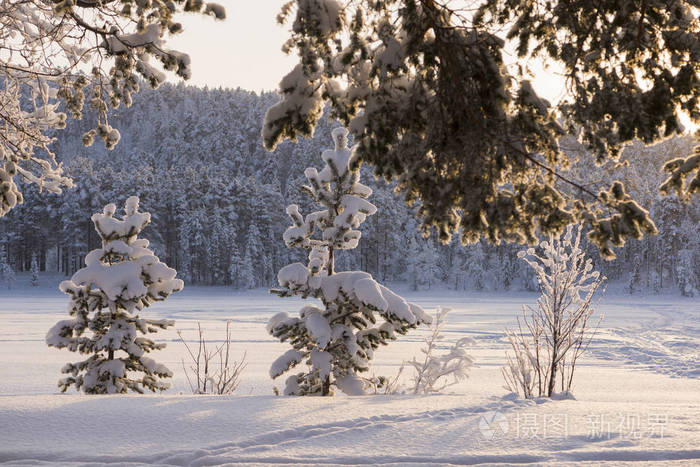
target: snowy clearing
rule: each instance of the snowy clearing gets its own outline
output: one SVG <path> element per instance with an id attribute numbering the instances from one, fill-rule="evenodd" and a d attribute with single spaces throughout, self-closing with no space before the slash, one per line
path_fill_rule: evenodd
<path id="1" fill-rule="evenodd" d="M 271 396 L 273 387 L 284 383 L 268 379 L 269 364 L 289 347 L 266 334 L 265 323 L 278 311 L 296 312 L 304 301 L 272 297 L 263 290 L 237 292 L 223 288 L 191 287 L 150 308 L 145 317 L 176 319 L 176 326 L 154 336 L 169 347 L 151 355 L 174 371 L 173 388 L 161 395 L 91 396 L 58 393 L 56 385 L 62 364 L 76 360 L 76 353 L 46 347 L 43 339 L 49 327 L 66 316 L 67 297 L 51 286 L 53 278 L 45 277 L 40 288 L 27 287 L 28 279 L 20 276 L 17 289 L 0 291 L 0 463 L 12 465 L 103 463 L 177 465 L 202 465 L 256 463 L 317 464 L 389 464 L 570 463 L 647 463 L 657 466 L 661 461 L 692 465 L 700 464 L 700 302 L 679 297 L 608 294 L 600 307 L 606 318 L 589 352 L 580 363 L 573 390 L 577 400 L 533 401 L 514 400 L 505 392 L 500 371 L 508 344 L 502 330 L 514 324 L 522 303 L 534 303 L 535 293 L 474 293 L 466 295 L 444 290 L 414 293 L 392 286 L 431 313 L 437 305 L 454 308 L 447 318 L 445 347 L 464 336 L 477 340 L 471 351 L 477 365 L 468 380 L 448 389 L 448 394 L 317 398 Z M 226 320 L 232 320 L 234 357 L 247 350 L 247 364 L 237 396 L 191 396 L 180 362 L 186 353 L 175 332 L 180 329 L 186 338 L 195 339 L 196 322 L 200 321 L 208 340 L 222 342 Z M 379 350 L 372 370 L 378 375 L 395 376 L 402 361 L 419 354 L 420 343 L 428 330 L 420 329 Z M 407 383 L 411 373 L 407 367 L 402 375 Z"/>

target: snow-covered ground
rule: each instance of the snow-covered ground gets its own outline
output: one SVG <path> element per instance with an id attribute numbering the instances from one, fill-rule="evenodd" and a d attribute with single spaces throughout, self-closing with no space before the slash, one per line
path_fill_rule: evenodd
<path id="1" fill-rule="evenodd" d="M 27 287 L 27 278 L 20 276 L 16 289 L 0 289 L 0 464 L 145 463 L 163 465 L 203 465 L 253 463 L 325 464 L 387 464 L 566 463 L 577 466 L 585 462 L 700 464 L 700 301 L 672 296 L 633 296 L 609 293 L 600 305 L 605 317 L 589 353 L 578 367 L 574 390 L 576 400 L 524 401 L 507 396 L 500 373 L 507 344 L 502 330 L 514 325 L 522 304 L 535 302 L 535 293 L 458 293 L 443 290 L 416 293 L 395 288 L 430 311 L 437 306 L 451 307 L 444 346 L 463 336 L 476 339 L 472 352 L 478 365 L 468 380 L 439 395 L 419 396 L 408 395 L 318 398 L 273 397 L 274 382 L 267 376 L 270 363 L 288 348 L 266 334 L 264 324 L 277 311 L 296 312 L 302 300 L 275 298 L 264 291 L 238 292 L 223 288 L 189 287 L 147 311 L 152 318 L 175 318 L 175 329 L 157 334 L 169 347 L 151 355 L 174 370 L 173 389 L 161 395 L 91 396 L 58 393 L 56 385 L 62 364 L 76 360 L 75 353 L 46 347 L 44 337 L 50 326 L 64 317 L 68 299 L 55 288 L 59 278 L 43 276 L 40 288 Z M 186 352 L 175 331 L 180 330 L 192 340 L 199 320 L 209 341 L 222 341 L 226 320 L 232 321 L 234 356 L 247 351 L 247 364 L 237 396 L 191 396 L 180 362 Z M 426 330 L 414 331 L 379 352 L 373 370 L 378 375 L 395 375 L 404 359 L 417 355 Z M 407 381 L 412 374 L 407 368 L 402 375 Z"/>

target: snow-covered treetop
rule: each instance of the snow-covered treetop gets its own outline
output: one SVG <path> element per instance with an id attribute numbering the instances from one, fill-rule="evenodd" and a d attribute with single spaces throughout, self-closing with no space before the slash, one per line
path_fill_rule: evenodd
<path id="1" fill-rule="evenodd" d="M 102 247 L 91 251 L 85 258 L 85 267 L 74 274 L 71 280 L 61 282 L 60 289 L 64 292 L 76 296 L 88 293 L 101 296 L 102 300 L 101 308 L 124 309 L 130 312 L 135 309 L 139 310 L 155 301 L 162 300 L 172 293 L 181 290 L 184 285 L 182 280 L 175 278 L 177 272 L 160 261 L 150 249 L 148 240 L 137 237 L 150 220 L 150 213 L 138 212 L 139 198 L 133 195 L 125 202 L 125 215 L 120 219 L 114 217 L 116 207 L 113 203 L 105 206 L 102 213 L 97 213 L 92 216 L 92 220 L 98 233 L 102 239 Z"/>
<path id="2" fill-rule="evenodd" d="M 112 203 L 105 206 L 102 213 L 95 213 L 91 218 L 99 235 L 103 239 L 103 248 L 105 243 L 120 238 L 128 238 L 139 234 L 144 227 L 150 222 L 150 213 L 144 213 L 138 212 L 139 202 L 139 198 L 135 196 L 131 196 L 126 200 L 125 207 L 125 212 L 126 216 L 122 219 L 116 219 L 113 217 L 116 211 L 116 206 Z"/>
<path id="3" fill-rule="evenodd" d="M 353 249 L 357 247 L 361 234 L 359 227 L 365 220 L 367 216 L 376 213 L 376 207 L 366 199 L 371 195 L 373 190 L 359 182 L 359 167 L 353 167 L 353 152 L 347 145 L 347 129 L 337 128 L 331 131 L 335 146 L 333 150 L 324 150 L 321 156 L 326 165 L 320 172 L 314 167 L 307 168 L 304 173 L 310 184 L 301 188 L 326 209 L 313 212 L 303 217 L 297 204 L 289 205 L 286 211 L 294 223 L 285 232 L 283 238 L 287 247 L 311 248 L 309 267 L 314 274 L 328 267 L 329 251 L 333 249 Z M 313 238 L 317 228 L 320 232 L 320 238 Z"/>

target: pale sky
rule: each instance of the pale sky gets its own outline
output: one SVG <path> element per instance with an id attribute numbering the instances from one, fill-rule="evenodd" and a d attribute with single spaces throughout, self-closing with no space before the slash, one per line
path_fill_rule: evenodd
<path id="1" fill-rule="evenodd" d="M 192 76 L 188 83 L 200 86 L 242 88 L 254 91 L 277 89 L 279 81 L 297 63 L 295 55 L 287 56 L 281 52 L 281 47 L 288 37 L 287 26 L 280 26 L 275 19 L 284 0 L 216 0 L 226 8 L 227 18 L 223 21 L 216 21 L 211 17 L 203 17 L 199 15 L 183 15 L 180 20 L 184 27 L 184 31 L 168 42 L 171 47 L 189 54 L 192 61 Z"/>
<path id="2" fill-rule="evenodd" d="M 288 25 L 281 26 L 276 22 L 276 17 L 285 0 L 216 0 L 226 8 L 227 18 L 223 21 L 216 21 L 211 17 L 190 14 L 181 16 L 184 32 L 169 40 L 170 47 L 189 54 L 192 61 L 192 76 L 188 83 L 199 86 L 241 88 L 258 92 L 262 90 L 276 90 L 279 82 L 298 62 L 294 54 L 288 56 L 281 52 L 281 47 L 289 37 Z M 537 79 L 533 81 L 533 86 L 539 95 L 555 103 L 561 98 L 564 87 L 562 79 L 553 72 L 543 70 L 541 66 L 534 65 Z M 689 131 L 696 129 L 683 114 L 681 119 Z"/>
<path id="3" fill-rule="evenodd" d="M 184 27 L 184 31 L 168 41 L 171 47 L 189 54 L 192 61 L 192 76 L 188 83 L 200 86 L 242 88 L 253 91 L 268 90 L 276 90 L 282 77 L 298 63 L 295 55 L 288 56 L 281 52 L 281 47 L 289 37 L 288 25 L 280 26 L 275 19 L 285 0 L 261 0 L 255 1 L 217 0 L 226 8 L 227 18 L 223 21 L 216 21 L 211 17 L 203 17 L 199 15 L 183 15 L 180 19 Z M 561 92 L 563 86 L 557 76 L 544 71 L 535 84 L 536 91 L 546 98 L 555 101 Z"/>

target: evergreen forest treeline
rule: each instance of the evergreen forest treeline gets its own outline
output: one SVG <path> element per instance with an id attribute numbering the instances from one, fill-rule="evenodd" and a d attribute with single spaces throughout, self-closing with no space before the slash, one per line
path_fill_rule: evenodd
<path id="1" fill-rule="evenodd" d="M 266 109 L 279 99 L 276 94 L 185 86 L 180 83 L 138 93 L 131 108 L 119 108 L 109 122 L 121 131 L 121 142 L 110 152 L 97 144 L 86 149 L 80 142 L 90 120 L 69 121 L 68 128 L 57 133 L 53 148 L 77 186 L 59 195 L 38 192 L 34 186 L 22 186 L 26 201 L 0 220 L 0 251 L 15 271 L 28 271 L 35 255 L 41 269 L 70 275 L 80 268 L 86 253 L 100 245 L 89 217 L 111 201 L 120 206 L 131 195 L 139 196 L 144 210 L 152 213 L 153 220 L 144 233 L 151 240 L 154 251 L 188 283 L 250 288 L 274 285 L 276 272 L 289 262 L 303 260 L 303 252 L 286 249 L 281 235 L 290 223 L 284 207 L 296 202 L 305 214 L 313 208 L 298 189 L 306 180 L 302 172 L 309 166 L 321 167 L 320 151 L 332 147 L 330 132 L 335 124 L 324 118 L 312 138 L 281 144 L 273 154 L 263 150 L 259 129 Z M 363 167 L 363 181 L 375 190 L 370 199 L 379 210 L 362 225 L 363 238 L 358 249 L 341 252 L 336 261 L 337 270 L 360 269 L 371 273 L 381 281 L 407 281 L 415 288 L 429 288 L 438 285 L 458 289 L 535 290 L 534 278 L 524 262 L 516 257 L 522 245 L 492 245 L 486 242 L 461 247 L 457 240 L 446 246 L 420 236 L 411 209 L 382 181 L 373 180 L 370 167 Z M 700 270 L 700 208 L 697 203 L 684 204 L 674 197 L 660 197 L 656 190 L 662 179 L 659 167 L 693 142 L 689 139 L 675 138 L 649 148 L 637 143 L 626 150 L 622 157 L 635 163 L 596 171 L 590 158 L 582 154 L 575 170 L 580 173 L 623 179 L 629 191 L 650 209 L 660 235 L 630 242 L 617 250 L 618 260 L 603 262 L 591 246 L 589 252 L 602 272 L 612 281 L 623 281 L 630 292 L 673 288 L 686 295 L 697 293 Z"/>

